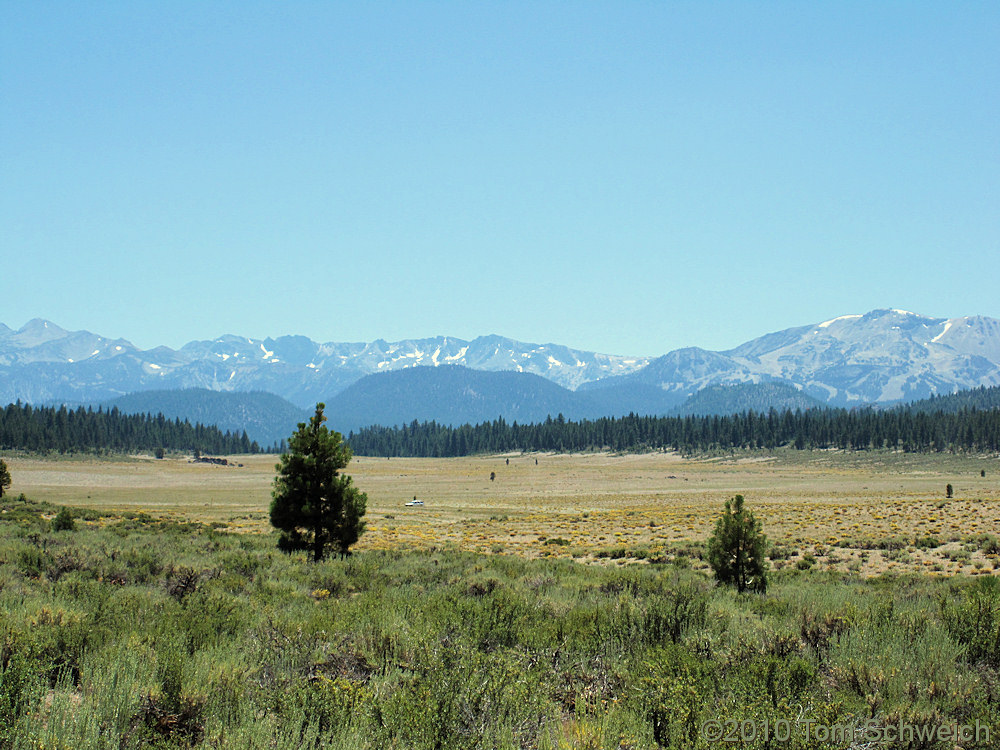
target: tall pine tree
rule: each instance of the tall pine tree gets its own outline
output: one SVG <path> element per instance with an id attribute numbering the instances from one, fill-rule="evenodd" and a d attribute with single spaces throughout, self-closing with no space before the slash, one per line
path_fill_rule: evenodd
<path id="1" fill-rule="evenodd" d="M 325 427 L 324 403 L 319 403 L 308 424 L 300 423 L 289 441 L 289 451 L 281 455 L 270 510 L 271 524 L 282 532 L 278 544 L 283 551 L 309 550 L 315 562 L 322 560 L 329 545 L 334 545 L 342 556 L 348 554 L 350 546 L 357 542 L 365 527 L 363 518 L 368 497 L 353 486 L 351 477 L 341 473 L 352 457 L 351 450 L 342 440 L 341 434 Z"/>

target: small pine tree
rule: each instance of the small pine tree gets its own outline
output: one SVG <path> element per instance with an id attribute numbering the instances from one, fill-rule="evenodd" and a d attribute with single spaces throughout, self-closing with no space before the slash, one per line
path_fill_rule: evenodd
<path id="1" fill-rule="evenodd" d="M 953 487 L 951 484 L 947 484 L 946 487 L 946 498 L 949 499 L 953 498 Z"/>
<path id="2" fill-rule="evenodd" d="M 767 587 L 766 537 L 761 531 L 761 525 L 751 512 L 744 508 L 744 497 L 737 494 L 732 500 L 726 500 L 724 513 L 717 522 L 712 536 L 708 542 L 708 560 L 719 583 L 736 586 L 739 593 L 748 590 L 763 593 Z"/>
<path id="3" fill-rule="evenodd" d="M 12 483 L 12 479 L 6 463 L 0 458 L 0 497 L 3 496 L 5 490 L 10 487 Z"/>

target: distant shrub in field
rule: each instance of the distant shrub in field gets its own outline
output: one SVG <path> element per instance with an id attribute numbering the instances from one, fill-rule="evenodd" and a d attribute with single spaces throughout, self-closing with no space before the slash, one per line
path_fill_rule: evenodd
<path id="1" fill-rule="evenodd" d="M 816 615 L 808 611 L 803 611 L 799 623 L 799 634 L 802 641 L 815 652 L 823 654 L 829 651 L 832 642 L 850 629 L 850 624 L 846 618 L 840 615 L 828 613 L 821 616 Z"/>
<path id="2" fill-rule="evenodd" d="M 17 563 L 22 573 L 31 578 L 39 578 L 47 574 L 53 563 L 51 555 L 35 546 L 22 548 L 17 554 Z"/>
<path id="3" fill-rule="evenodd" d="M 166 592 L 177 601 L 181 602 L 189 595 L 197 590 L 200 574 L 192 568 L 185 566 L 181 566 L 177 568 L 171 567 L 167 574 L 165 585 Z"/>
<path id="4" fill-rule="evenodd" d="M 651 597 L 646 608 L 646 615 L 641 622 L 646 641 L 651 644 L 661 644 L 666 642 L 679 643 L 684 633 L 690 629 L 704 628 L 707 620 L 708 596 L 704 583 L 699 584 L 690 581 L 685 583 L 679 582 L 661 596 Z"/>
<path id="5" fill-rule="evenodd" d="M 491 593 L 501 586 L 501 582 L 494 578 L 474 581 L 470 583 L 467 589 L 467 595 L 479 598 Z"/>
<path id="6" fill-rule="evenodd" d="M 677 557 L 685 557 L 698 560 L 703 560 L 705 556 L 705 551 L 704 544 L 699 542 L 692 542 L 673 547 L 673 551 Z"/>
<path id="7" fill-rule="evenodd" d="M 971 557 L 971 553 L 967 550 L 961 549 L 963 550 L 946 550 L 943 554 L 945 558 L 953 562 L 964 564 L 970 563 Z"/>
<path id="8" fill-rule="evenodd" d="M 986 554 L 996 554 L 1000 553 L 1000 542 L 996 537 L 989 535 L 982 542 L 981 550 Z"/>
<path id="9" fill-rule="evenodd" d="M 776 545 L 771 548 L 768 556 L 772 561 L 783 560 L 787 560 L 792 554 L 791 550 L 782 546 Z"/>
<path id="10" fill-rule="evenodd" d="M 887 560 L 903 564 L 908 564 L 912 562 L 913 558 L 908 552 L 903 549 L 893 549 L 887 551 L 884 556 Z"/>
<path id="11" fill-rule="evenodd" d="M 70 509 L 63 507 L 52 520 L 51 527 L 53 531 L 74 531 L 76 527 L 74 516 Z"/>
<path id="12" fill-rule="evenodd" d="M 875 546 L 876 548 L 888 551 L 899 550 L 906 548 L 910 543 L 910 538 L 902 536 L 894 536 L 892 537 L 888 537 L 878 540 Z"/>
<path id="13" fill-rule="evenodd" d="M 599 558 L 619 560 L 627 558 L 629 554 L 627 549 L 623 547 L 619 547 L 617 548 L 608 548 L 602 549 L 595 553 L 595 557 Z"/>
<path id="14" fill-rule="evenodd" d="M 233 572 L 251 581 L 262 568 L 262 561 L 255 555 L 241 550 L 223 553 L 220 558 L 223 569 Z"/>
<path id="15" fill-rule="evenodd" d="M 54 555 L 52 564 L 46 575 L 53 582 L 58 581 L 64 574 L 85 569 L 85 565 L 74 549 L 67 549 Z"/>

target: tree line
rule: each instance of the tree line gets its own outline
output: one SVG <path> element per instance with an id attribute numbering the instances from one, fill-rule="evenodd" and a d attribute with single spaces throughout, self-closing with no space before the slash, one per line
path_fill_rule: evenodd
<path id="1" fill-rule="evenodd" d="M 979 386 L 981 387 L 964 390 L 949 394 L 937 394 L 899 408 L 912 411 L 935 412 L 939 411 L 953 413 L 965 409 L 987 410 L 1000 408 L 1000 387 L 994 386 Z"/>
<path id="2" fill-rule="evenodd" d="M 961 409 L 953 413 L 900 410 L 882 411 L 868 408 L 855 410 L 835 409 L 755 412 L 751 411 L 725 416 L 685 416 L 663 417 L 633 415 L 576 421 L 566 420 L 562 415 L 532 424 L 507 423 L 503 418 L 478 424 L 453 427 L 430 422 L 415 422 L 399 427 L 373 426 L 347 436 L 355 455 L 443 457 L 513 451 L 598 451 L 635 452 L 655 450 L 672 450 L 686 453 L 718 450 L 795 448 L 800 449 L 837 448 L 847 450 L 896 449 L 911 452 L 957 451 L 1000 452 L 1000 410 Z"/>
<path id="3" fill-rule="evenodd" d="M 158 449 L 192 451 L 221 454 L 258 453 L 261 449 L 257 443 L 249 439 L 246 433 L 223 432 L 216 427 L 167 418 L 162 415 L 141 414 L 125 415 L 115 407 L 109 410 L 80 407 L 74 410 L 66 407 L 35 407 L 19 402 L 0 410 L 0 449 L 36 452 L 129 452 Z"/>

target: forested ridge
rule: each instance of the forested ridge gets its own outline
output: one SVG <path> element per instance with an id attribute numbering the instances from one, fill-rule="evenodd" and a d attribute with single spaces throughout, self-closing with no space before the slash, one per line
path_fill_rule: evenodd
<path id="1" fill-rule="evenodd" d="M 575 421 L 551 417 L 540 423 L 519 425 L 500 419 L 475 425 L 453 427 L 427 422 L 389 428 L 374 426 L 349 435 L 348 440 L 355 454 L 374 456 L 452 456 L 511 451 L 623 451 L 674 450 L 682 453 L 737 449 L 773 449 L 784 446 L 799 449 L 837 448 L 846 450 L 895 449 L 911 452 L 950 451 L 992 452 L 1000 450 L 1000 410 L 967 408 L 952 412 L 925 412 L 913 410 L 837 409 L 756 412 L 752 411 L 726 416 L 657 417 L 630 415 L 625 417 Z"/>
<path id="2" fill-rule="evenodd" d="M 221 454 L 260 453 L 260 445 L 249 439 L 246 433 L 223 432 L 215 427 L 178 419 L 171 420 L 161 415 L 141 414 L 127 415 L 114 408 L 107 410 L 80 407 L 74 410 L 66 407 L 36 407 L 18 402 L 0 410 L 0 449 L 36 452 L 129 452 L 158 449 L 192 451 Z"/>
<path id="3" fill-rule="evenodd" d="M 979 410 L 1000 409 L 1000 387 L 992 386 L 980 386 L 980 387 L 956 392 L 950 394 L 934 395 L 927 398 L 899 408 L 912 411 L 933 412 L 946 412 L 953 413 L 965 409 L 975 409 Z"/>

